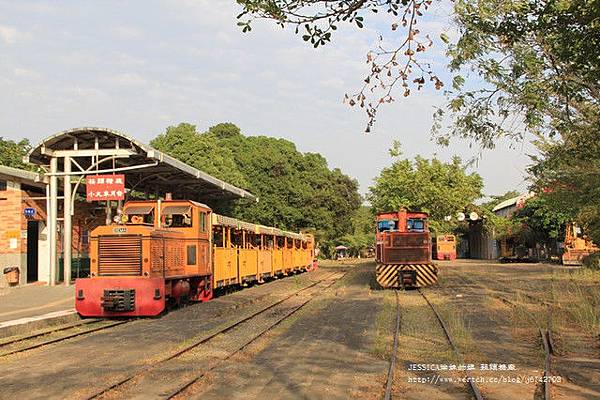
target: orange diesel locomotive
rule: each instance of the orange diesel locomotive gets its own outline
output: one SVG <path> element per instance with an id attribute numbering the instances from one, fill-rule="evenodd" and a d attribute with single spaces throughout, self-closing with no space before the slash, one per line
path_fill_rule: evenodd
<path id="1" fill-rule="evenodd" d="M 432 263 L 431 252 L 431 241 L 428 226 L 428 215 L 423 212 L 407 212 L 404 208 L 397 212 L 377 214 L 376 251 L 376 280 L 383 288 L 422 287 L 435 283 L 437 279 L 438 268 Z"/>
<path id="2" fill-rule="evenodd" d="M 294 233 L 249 223 L 213 213 L 208 206 L 191 201 L 170 200 L 166 201 L 133 201 L 126 203 L 116 224 L 99 227 L 92 231 L 90 253 L 90 278 L 76 279 L 76 309 L 80 315 L 102 317 L 127 316 L 154 316 L 160 314 L 168 304 L 189 301 L 207 301 L 212 298 L 214 289 L 233 287 L 297 271 L 311 270 L 314 266 L 314 240 L 311 235 Z"/>

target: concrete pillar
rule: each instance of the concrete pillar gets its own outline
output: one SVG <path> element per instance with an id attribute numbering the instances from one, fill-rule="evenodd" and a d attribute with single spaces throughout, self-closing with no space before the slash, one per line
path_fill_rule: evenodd
<path id="1" fill-rule="evenodd" d="M 71 158 L 67 156 L 64 159 L 64 169 L 65 175 L 63 181 L 63 210 L 64 214 L 63 225 L 64 230 L 63 237 L 64 238 L 63 245 L 64 284 L 69 287 L 71 280 L 72 243 L 72 198 L 71 194 L 72 190 L 71 181 Z"/>
<path id="2" fill-rule="evenodd" d="M 47 214 L 48 222 L 47 220 L 50 256 L 49 265 L 50 274 L 49 285 L 53 287 L 56 283 L 57 259 L 57 247 L 58 243 L 57 238 L 57 230 L 58 192 L 58 179 L 56 175 L 58 167 L 58 158 L 52 157 L 50 161 L 50 194 L 49 207 Z"/>

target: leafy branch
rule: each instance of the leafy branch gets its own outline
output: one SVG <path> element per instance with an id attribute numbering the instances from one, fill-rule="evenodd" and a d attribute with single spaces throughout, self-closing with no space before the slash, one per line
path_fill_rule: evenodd
<path id="1" fill-rule="evenodd" d="M 302 34 L 303 40 L 309 42 L 316 48 L 330 42 L 334 31 L 343 23 L 354 24 L 359 28 L 364 28 L 365 14 L 383 12 L 390 16 L 390 30 L 402 38 L 393 44 L 386 45 L 381 34 L 378 45 L 367 54 L 368 72 L 360 89 L 352 94 L 345 93 L 344 103 L 364 109 L 367 117 L 365 132 L 370 132 L 375 122 L 380 105 L 395 101 L 396 89 L 399 85 L 403 97 L 409 97 L 413 88 L 419 90 L 428 82 L 432 82 L 435 88 L 439 90 L 445 85 L 433 72 L 431 64 L 422 62 L 418 56 L 424 53 L 434 44 L 429 34 L 422 34 L 417 27 L 418 21 L 431 6 L 434 0 L 241 0 L 237 1 L 244 9 L 238 16 L 243 33 L 250 31 L 252 22 L 258 19 L 272 19 L 283 28 L 287 26 L 293 27 L 296 34 Z M 448 37 L 442 34 L 442 40 L 448 43 Z"/>

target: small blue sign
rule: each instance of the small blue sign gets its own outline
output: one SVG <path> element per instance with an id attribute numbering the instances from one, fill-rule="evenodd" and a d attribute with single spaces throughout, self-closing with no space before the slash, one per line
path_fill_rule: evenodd
<path id="1" fill-rule="evenodd" d="M 27 217 L 31 217 L 35 215 L 36 212 L 37 211 L 33 208 L 28 207 L 24 209 L 24 215 Z"/>

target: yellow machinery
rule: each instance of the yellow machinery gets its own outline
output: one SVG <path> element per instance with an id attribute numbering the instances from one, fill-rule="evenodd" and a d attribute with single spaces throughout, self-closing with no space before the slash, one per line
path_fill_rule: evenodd
<path id="1" fill-rule="evenodd" d="M 600 251 L 600 250 L 587 236 L 583 234 L 581 228 L 574 223 L 567 223 L 564 245 L 564 252 L 562 258 L 563 265 L 582 265 L 583 258 L 594 252 Z"/>

